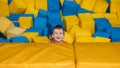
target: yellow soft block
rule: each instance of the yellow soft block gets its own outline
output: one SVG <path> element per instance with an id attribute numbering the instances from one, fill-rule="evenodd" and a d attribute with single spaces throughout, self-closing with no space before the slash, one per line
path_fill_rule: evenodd
<path id="1" fill-rule="evenodd" d="M 92 35 L 93 34 L 89 31 L 84 31 L 86 30 L 77 31 L 76 29 L 76 38 L 81 37 L 91 37 Z"/>
<path id="2" fill-rule="evenodd" d="M 78 15 L 80 22 L 80 26 L 82 30 L 88 30 L 89 31 L 93 34 L 95 30 L 95 25 L 92 15 L 87 13 L 82 13 L 84 14 L 80 14 Z"/>
<path id="3" fill-rule="evenodd" d="M 93 43 L 94 42 L 94 38 L 90 37 L 80 37 L 76 38 L 75 42 L 78 43 Z"/>
<path id="4" fill-rule="evenodd" d="M 28 41 L 33 42 L 33 38 L 36 37 L 40 36 L 39 35 L 39 33 L 37 32 L 26 32 L 21 35 L 24 36 L 25 36 L 30 40 Z"/>
<path id="5" fill-rule="evenodd" d="M 23 28 L 27 29 L 33 26 L 33 21 L 32 17 L 20 17 L 18 21 L 19 21 L 20 27 Z"/>
<path id="6" fill-rule="evenodd" d="M 11 22 L 13 21 L 11 21 L 5 17 L 0 17 L 0 32 L 5 35 L 6 35 L 7 30 L 10 29 L 11 25 L 12 26 L 14 27 L 13 23 Z"/>
<path id="7" fill-rule="evenodd" d="M 102 37 L 95 37 L 94 42 L 97 42 L 102 43 L 103 41 L 103 43 L 107 42 L 111 42 L 111 39 Z"/>
<path id="8" fill-rule="evenodd" d="M 111 1 L 110 6 L 110 13 L 116 13 L 120 12 L 120 7 L 119 9 L 120 4 L 120 0 L 109 0 Z"/>
<path id="9" fill-rule="evenodd" d="M 74 16 L 65 16 L 64 15 L 63 20 L 65 23 L 66 27 L 66 31 L 72 30 L 70 29 L 74 26 L 72 25 L 79 25 L 79 21 L 78 17 L 73 15 Z"/>
<path id="10" fill-rule="evenodd" d="M 91 14 L 93 18 L 104 18 L 105 17 L 104 14 L 100 13 L 102 14 L 98 13 L 94 13 L 96 14 Z"/>
<path id="11" fill-rule="evenodd" d="M 98 43 L 100 44 L 96 43 L 78 43 L 74 44 L 75 46 L 76 61 L 77 62 L 76 64 L 76 68 L 120 68 L 120 53 L 119 55 L 120 50 L 119 43 Z"/>
<path id="12" fill-rule="evenodd" d="M 48 10 L 48 4 L 47 0 L 35 0 L 36 6 L 35 10 L 36 9 L 38 10 L 41 9 Z"/>
<path id="13" fill-rule="evenodd" d="M 10 12 L 13 13 L 23 14 L 27 8 L 23 0 L 12 0 L 12 1 L 9 6 L 10 6 Z"/>
<path id="14" fill-rule="evenodd" d="M 118 18 L 120 19 L 120 13 L 117 13 Z"/>
<path id="15" fill-rule="evenodd" d="M 0 0 L 0 6 L 8 6 L 8 0 Z"/>
<path id="16" fill-rule="evenodd" d="M 39 37 L 34 37 L 33 40 L 34 43 L 49 43 L 51 41 L 47 38 L 49 37 L 43 36 L 37 36 Z"/>
<path id="17" fill-rule="evenodd" d="M 95 5 L 97 0 L 82 0 L 81 7 L 88 10 L 92 11 Z"/>
<path id="18" fill-rule="evenodd" d="M 93 10 L 93 12 L 100 13 L 105 13 L 107 9 L 109 4 L 105 1 L 107 0 L 97 0 L 97 1 Z"/>
<path id="19" fill-rule="evenodd" d="M 28 8 L 25 12 L 25 14 L 34 14 L 34 17 L 37 17 L 38 15 L 38 10 L 36 10 L 32 8 Z"/>
<path id="20" fill-rule="evenodd" d="M 82 2 L 82 0 L 75 0 L 76 3 L 81 4 Z"/>
<path id="21" fill-rule="evenodd" d="M 7 31 L 7 39 L 10 39 L 11 37 L 18 36 L 22 35 L 26 30 L 27 29 L 16 27 L 12 28 Z"/>
<path id="22" fill-rule="evenodd" d="M 67 42 L 68 43 L 73 43 L 74 41 L 74 40 L 66 31 L 63 39 L 63 40 Z"/>
<path id="23" fill-rule="evenodd" d="M 9 6 L 0 6 L 0 16 L 4 16 L 5 17 L 9 16 L 10 12 L 9 11 Z"/>
<path id="24" fill-rule="evenodd" d="M 35 0 L 23 0 L 27 7 L 34 9 L 35 9 Z"/>
<path id="25" fill-rule="evenodd" d="M 109 21 L 113 27 L 120 27 L 120 20 L 116 14 L 104 14 L 104 15 Z"/>
<path id="26" fill-rule="evenodd" d="M 30 68 L 75 68 L 75 60 L 73 46 L 72 44 L 57 44 L 43 43 L 39 44 L 31 43 L 19 43 L 15 44 L 11 43 L 12 44 L 0 44 L 1 48 L 0 46 L 0 53 L 2 57 L 0 59 L 1 63 L 0 64 L 0 68 L 27 68 L 25 67 Z"/>

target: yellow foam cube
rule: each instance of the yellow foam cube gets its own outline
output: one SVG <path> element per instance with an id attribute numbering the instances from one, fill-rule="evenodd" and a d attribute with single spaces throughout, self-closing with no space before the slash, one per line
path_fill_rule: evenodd
<path id="1" fill-rule="evenodd" d="M 89 31 L 82 30 L 80 31 L 76 30 L 76 38 L 81 37 L 91 37 L 92 35 L 93 34 Z"/>
<path id="2" fill-rule="evenodd" d="M 99 13 L 105 13 L 107 9 L 109 4 L 105 1 L 107 0 L 97 0 L 97 1 L 93 10 L 94 12 Z"/>
<path id="3" fill-rule="evenodd" d="M 0 16 L 4 16 L 5 17 L 9 16 L 10 12 L 9 11 L 9 6 L 0 6 Z"/>
<path id="4" fill-rule="evenodd" d="M 97 0 L 82 0 L 81 7 L 88 10 L 92 11 L 95 5 Z"/>
<path id="5" fill-rule="evenodd" d="M 99 37 L 95 37 L 94 42 L 98 42 L 102 43 L 103 42 L 111 42 L 111 39 L 107 38 Z"/>
<path id="6" fill-rule="evenodd" d="M 37 36 L 39 37 L 34 37 L 33 40 L 34 43 L 49 43 L 51 41 L 47 38 L 49 37 L 43 36 Z"/>
<path id="7" fill-rule="evenodd" d="M 8 0 L 0 0 L 0 6 L 8 6 Z"/>
<path id="8" fill-rule="evenodd" d="M 10 12 L 13 13 L 18 13 L 23 14 L 27 8 L 23 0 L 12 0 L 12 2 L 10 4 Z"/>
<path id="9" fill-rule="evenodd" d="M 120 7 L 119 9 L 120 4 L 120 0 L 109 0 L 111 1 L 110 6 L 110 13 L 115 13 L 120 12 Z"/>
<path id="10" fill-rule="evenodd" d="M 80 37 L 76 38 L 75 42 L 78 43 L 93 43 L 94 42 L 94 38 L 90 37 Z"/>
<path id="11" fill-rule="evenodd" d="M 33 21 L 32 17 L 20 17 L 18 21 L 19 21 L 20 27 L 23 28 L 27 29 L 33 26 Z"/>
<path id="12" fill-rule="evenodd" d="M 0 17 L 0 32 L 5 35 L 6 35 L 7 30 L 10 29 L 11 26 L 14 26 L 12 22 L 13 21 L 11 21 L 5 17 Z"/>
<path id="13" fill-rule="evenodd" d="M 117 15 L 119 18 L 120 20 L 120 13 L 117 13 Z"/>
<path id="14" fill-rule="evenodd" d="M 39 33 L 37 32 L 26 32 L 21 35 L 24 36 L 25 36 L 30 40 L 28 41 L 33 42 L 33 38 L 36 37 L 40 36 L 39 35 Z"/>
<path id="15" fill-rule="evenodd" d="M 96 14 L 91 14 L 93 18 L 104 18 L 105 17 L 104 14 L 100 13 L 94 13 Z"/>
<path id="16" fill-rule="evenodd" d="M 72 30 L 70 29 L 74 26 L 72 25 L 79 25 L 79 21 L 78 17 L 73 15 L 74 16 L 65 16 L 64 15 L 63 20 L 65 23 L 66 27 L 66 31 Z"/>
<path id="17" fill-rule="evenodd" d="M 36 6 L 37 11 L 38 10 L 41 9 L 48 10 L 48 8 L 47 5 L 48 7 L 47 2 L 48 4 L 47 0 L 35 0 Z"/>
<path id="18" fill-rule="evenodd" d="M 76 3 L 81 4 L 82 2 L 82 0 L 75 0 Z"/>
<path id="19" fill-rule="evenodd" d="M 120 27 L 120 20 L 116 14 L 104 14 L 104 15 L 109 21 L 113 27 Z"/>
<path id="20" fill-rule="evenodd" d="M 34 9 L 35 9 L 35 0 L 23 0 L 27 7 Z"/>
<path id="21" fill-rule="evenodd" d="M 16 27 L 14 28 L 12 28 L 7 31 L 7 38 L 10 39 L 11 37 L 18 36 L 22 35 L 26 30 L 27 29 Z"/>
<path id="22" fill-rule="evenodd" d="M 67 42 L 68 43 L 73 43 L 74 41 L 74 40 L 66 31 L 63 39 L 63 40 Z"/>
<path id="23" fill-rule="evenodd" d="M 34 14 L 34 17 L 37 17 L 38 15 L 38 10 L 36 10 L 32 8 L 28 8 L 25 13 L 26 14 Z"/>
<path id="24" fill-rule="evenodd" d="M 80 14 L 78 15 L 80 22 L 80 26 L 82 30 L 88 30 L 89 31 L 93 34 L 95 30 L 95 25 L 92 15 L 87 13 L 82 13 L 84 14 Z"/>

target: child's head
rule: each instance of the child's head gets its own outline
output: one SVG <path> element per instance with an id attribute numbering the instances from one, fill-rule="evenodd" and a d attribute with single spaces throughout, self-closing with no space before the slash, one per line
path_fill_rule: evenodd
<path id="1" fill-rule="evenodd" d="M 52 34 L 52 38 L 57 42 L 61 42 L 64 36 L 64 30 L 61 25 L 56 25 L 53 29 Z"/>

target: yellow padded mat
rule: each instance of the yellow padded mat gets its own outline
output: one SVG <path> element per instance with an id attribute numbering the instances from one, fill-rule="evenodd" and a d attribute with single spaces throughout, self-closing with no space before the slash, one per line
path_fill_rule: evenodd
<path id="1" fill-rule="evenodd" d="M 73 45 L 71 44 L 55 44 L 49 43 L 43 44 L 27 43 L 20 43 L 12 44 L 14 43 L 7 44 L 1 43 L 0 46 L 0 68 L 75 68 L 74 56 Z"/>
<path id="2" fill-rule="evenodd" d="M 119 43 L 101 43 L 97 44 L 93 43 L 95 44 L 91 43 L 77 43 L 75 44 L 76 58 L 76 68 L 120 68 L 120 47 Z"/>

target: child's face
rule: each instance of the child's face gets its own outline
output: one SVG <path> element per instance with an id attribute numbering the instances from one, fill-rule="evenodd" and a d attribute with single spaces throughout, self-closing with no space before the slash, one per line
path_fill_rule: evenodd
<path id="1" fill-rule="evenodd" d="M 53 37 L 56 42 L 61 42 L 64 36 L 64 31 L 61 29 L 55 29 L 53 30 L 52 39 Z"/>

